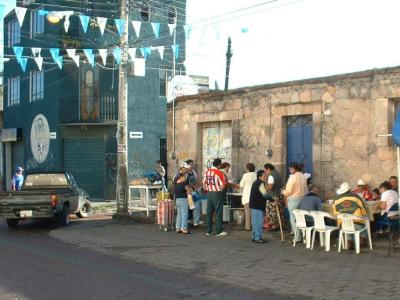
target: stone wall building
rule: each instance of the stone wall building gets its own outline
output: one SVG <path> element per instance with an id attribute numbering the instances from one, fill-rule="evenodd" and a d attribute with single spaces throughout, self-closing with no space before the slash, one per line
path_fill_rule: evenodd
<path id="1" fill-rule="evenodd" d="M 341 182 L 347 181 L 354 186 L 357 180 L 361 178 L 374 187 L 390 176 L 396 174 L 396 152 L 390 138 L 379 136 L 390 133 L 396 112 L 400 106 L 400 66 L 321 78 L 265 85 L 238 89 L 225 92 L 215 92 L 178 98 L 176 102 L 175 118 L 176 122 L 175 135 L 172 124 L 172 107 L 168 111 L 168 152 L 173 153 L 174 136 L 176 147 L 176 161 L 169 156 L 169 174 L 174 174 L 177 162 L 190 158 L 196 159 L 198 172 L 203 172 L 216 155 L 232 163 L 232 177 L 240 179 L 248 162 L 254 162 L 259 169 L 267 162 L 272 162 L 286 179 L 288 164 L 293 160 L 304 162 L 307 171 L 312 173 L 314 181 L 322 186 L 325 192 L 331 194 Z"/>

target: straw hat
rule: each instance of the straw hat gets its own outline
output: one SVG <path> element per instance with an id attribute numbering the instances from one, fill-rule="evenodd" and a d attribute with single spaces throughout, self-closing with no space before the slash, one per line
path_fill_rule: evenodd
<path id="1" fill-rule="evenodd" d="M 342 183 L 340 187 L 336 192 L 338 195 L 341 195 L 351 190 L 351 189 L 350 185 L 346 182 L 345 182 L 343 183 Z"/>
<path id="2" fill-rule="evenodd" d="M 366 183 L 361 179 L 359 179 L 357 183 L 357 186 L 366 186 Z"/>

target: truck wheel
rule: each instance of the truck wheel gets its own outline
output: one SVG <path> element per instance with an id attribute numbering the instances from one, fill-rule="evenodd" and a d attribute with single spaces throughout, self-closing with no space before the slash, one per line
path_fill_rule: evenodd
<path id="1" fill-rule="evenodd" d="M 70 221 L 70 217 L 69 208 L 68 206 L 64 206 L 62 210 L 56 217 L 56 222 L 58 226 L 68 226 Z"/>
<path id="2" fill-rule="evenodd" d="M 85 199 L 82 208 L 76 215 L 80 218 L 87 218 L 91 213 L 92 215 L 92 211 L 91 202 L 90 204 L 89 200 Z"/>
<path id="3" fill-rule="evenodd" d="M 14 228 L 18 226 L 19 220 L 20 219 L 7 219 L 6 221 L 8 226 L 11 228 Z"/>

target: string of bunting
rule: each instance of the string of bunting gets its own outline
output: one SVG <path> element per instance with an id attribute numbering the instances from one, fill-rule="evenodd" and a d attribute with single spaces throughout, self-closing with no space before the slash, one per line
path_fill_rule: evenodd
<path id="1" fill-rule="evenodd" d="M 121 65 L 122 53 L 122 49 L 119 47 L 115 47 L 111 49 L 68 49 L 52 48 L 48 49 L 52 59 L 58 66 L 60 70 L 63 68 L 64 57 L 60 54 L 60 50 L 65 50 L 69 58 L 71 58 L 79 69 L 80 63 L 80 55 L 77 55 L 77 50 L 82 50 L 88 62 L 94 67 L 96 57 L 94 51 L 97 51 L 98 55 L 105 67 L 108 55 L 112 55 L 114 58 L 117 65 Z M 138 74 L 144 74 L 145 62 L 147 58 L 151 55 L 153 51 L 157 51 L 162 61 L 164 58 L 165 46 L 158 46 L 154 47 L 128 48 L 127 51 L 130 61 L 133 61 L 136 67 Z M 37 47 L 30 47 L 12 46 L 15 57 L 24 73 L 26 69 L 28 57 L 24 57 L 23 53 L 25 49 L 31 49 L 32 57 L 36 63 L 39 70 L 42 71 L 43 62 L 42 51 L 44 49 Z M 179 58 L 180 49 L 178 44 L 170 46 L 173 55 L 176 60 Z M 137 51 L 140 51 L 142 57 L 136 57 Z M 144 75 L 135 75 L 138 76 L 146 76 Z"/>

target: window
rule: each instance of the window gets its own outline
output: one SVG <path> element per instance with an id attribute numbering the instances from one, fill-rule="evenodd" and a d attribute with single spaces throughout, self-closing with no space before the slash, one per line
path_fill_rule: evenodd
<path id="1" fill-rule="evenodd" d="M 11 46 L 20 43 L 21 39 L 21 33 L 20 26 L 17 20 L 12 20 L 14 21 L 9 22 L 8 27 L 8 45 Z"/>
<path id="2" fill-rule="evenodd" d="M 176 9 L 172 7 L 169 7 L 168 10 L 168 15 L 167 13 L 168 19 L 168 23 L 171 24 L 175 24 L 177 20 L 177 16 Z"/>
<path id="3" fill-rule="evenodd" d="M 31 14 L 31 38 L 32 38 L 39 34 L 43 34 L 44 32 L 44 24 L 45 19 L 44 15 L 40 15 L 38 11 L 32 11 Z"/>
<path id="4" fill-rule="evenodd" d="M 16 105 L 18 105 L 20 102 L 20 76 L 8 79 L 8 106 L 10 107 Z"/>
<path id="5" fill-rule="evenodd" d="M 34 101 L 41 100 L 44 98 L 44 71 L 31 71 L 30 74 L 30 101 Z"/>
<path id="6" fill-rule="evenodd" d="M 168 86 L 168 80 L 171 79 L 167 76 L 170 76 L 170 69 L 166 67 L 160 67 L 159 72 L 159 80 L 160 92 L 160 96 L 167 96 Z"/>
<path id="7" fill-rule="evenodd" d="M 150 7 L 146 5 L 142 7 L 141 12 L 141 17 L 143 21 L 149 21 L 150 19 Z"/>

